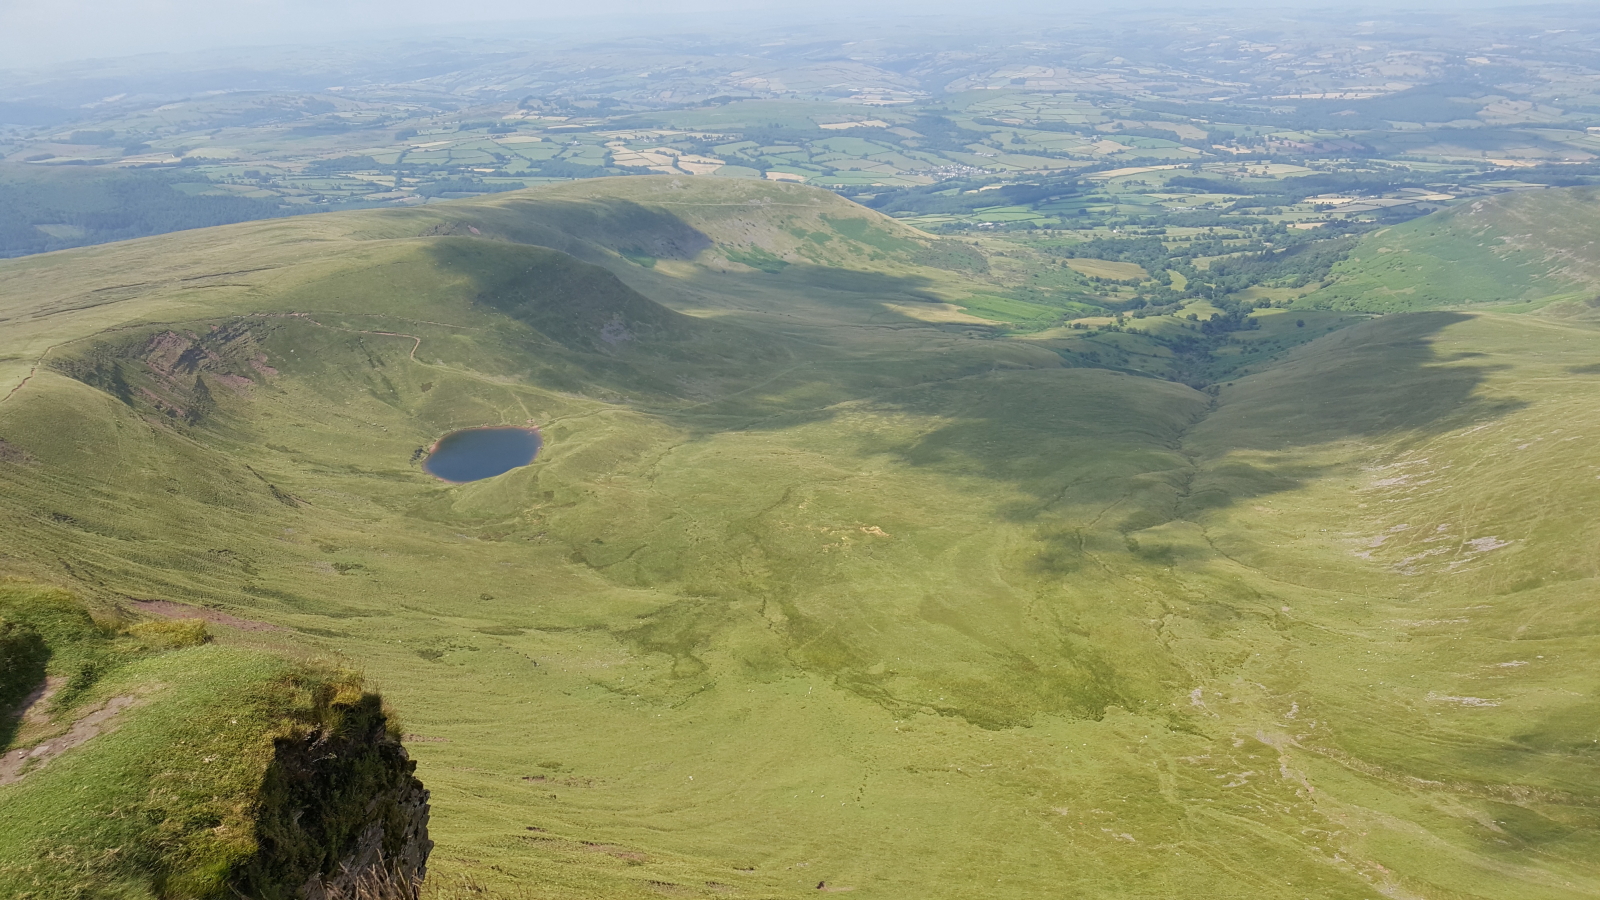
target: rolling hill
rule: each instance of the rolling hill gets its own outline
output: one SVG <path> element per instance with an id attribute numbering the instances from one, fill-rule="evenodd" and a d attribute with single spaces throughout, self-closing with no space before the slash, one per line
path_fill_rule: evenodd
<path id="1" fill-rule="evenodd" d="M 1303 301 L 1307 306 L 1375 311 L 1404 311 L 1472 303 L 1533 303 L 1555 299 L 1586 298 L 1600 289 L 1600 268 L 1595 251 L 1599 240 L 1592 211 L 1598 192 L 1592 188 L 1529 191 L 1475 201 L 1380 231 L 1362 241 L 1346 261 L 1335 267 L 1333 284 Z"/>
<path id="2" fill-rule="evenodd" d="M 1329 317 L 1305 340 L 1203 389 L 1055 352 L 1049 342 L 947 312 L 945 301 L 1001 290 L 1017 264 L 927 236 L 824 192 L 787 184 L 666 177 L 597 180 L 420 208 L 248 223 L 0 263 L 0 567 L 73 590 L 98 610 L 166 600 L 273 626 L 274 649 L 359 667 L 399 714 L 433 803 L 430 897 L 791 897 L 847 888 L 867 897 L 1579 898 L 1594 894 L 1600 808 L 1593 546 L 1600 473 L 1584 454 L 1600 433 L 1591 405 L 1600 336 L 1584 319 L 1480 308 Z M 532 423 L 545 442 L 535 463 L 487 481 L 448 486 L 421 472 L 419 450 L 462 426 Z M 1385 312 L 1392 294 L 1357 293 L 1375 241 L 1460 245 L 1469 208 L 1368 239 L 1319 302 Z M 1596 227 L 1581 193 L 1544 192 L 1485 203 L 1479 216 Z M 1584 276 L 1575 262 L 1547 279 L 1569 294 Z M 1503 282 L 1542 292 L 1534 265 Z M 1502 297 L 1430 294 L 1430 307 Z M 223 646 L 260 640 L 219 626 Z M 0 816 L 20 806 L 0 785 Z"/>

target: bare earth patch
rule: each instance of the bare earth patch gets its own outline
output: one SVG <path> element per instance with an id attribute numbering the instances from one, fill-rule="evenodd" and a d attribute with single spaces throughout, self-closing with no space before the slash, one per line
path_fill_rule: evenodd
<path id="1" fill-rule="evenodd" d="M 35 462 L 34 458 L 19 447 L 0 439 L 0 462 L 18 464 L 30 464 Z"/>
<path id="2" fill-rule="evenodd" d="M 289 629 L 268 623 L 240 618 L 220 611 L 163 600 L 128 600 L 126 605 L 142 613 L 170 619 L 200 619 L 210 624 L 226 626 L 249 632 L 283 632 Z"/>
<path id="3" fill-rule="evenodd" d="M 1500 701 L 1481 697 L 1440 695 L 1430 691 L 1426 699 L 1435 702 L 1446 702 L 1468 707 L 1489 708 L 1500 706 Z"/>
<path id="4" fill-rule="evenodd" d="M 21 719 L 23 726 L 43 727 L 49 724 L 47 712 L 49 702 L 65 681 L 61 676 L 49 676 L 45 682 L 25 697 L 13 714 Z"/>
<path id="5" fill-rule="evenodd" d="M 138 702 L 134 696 L 117 696 L 79 718 L 65 734 L 44 741 L 32 747 L 15 749 L 0 757 L 0 785 L 15 783 L 63 753 L 86 742 L 111 728 L 118 713 Z M 24 721 L 32 721 L 42 718 L 50 698 L 61 683 L 61 679 L 52 679 L 31 697 L 23 712 Z"/>

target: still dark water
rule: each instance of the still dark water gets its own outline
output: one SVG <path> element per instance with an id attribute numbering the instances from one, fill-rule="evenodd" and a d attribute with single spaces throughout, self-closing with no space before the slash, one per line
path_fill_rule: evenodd
<path id="1" fill-rule="evenodd" d="M 493 477 L 531 462 L 541 447 L 541 437 L 535 429 L 514 427 L 485 427 L 454 432 L 441 439 L 423 463 L 425 471 L 445 481 L 456 483 L 475 481 Z"/>

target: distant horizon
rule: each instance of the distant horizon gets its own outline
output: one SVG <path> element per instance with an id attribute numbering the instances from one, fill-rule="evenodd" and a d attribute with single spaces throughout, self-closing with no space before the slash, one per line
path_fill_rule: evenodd
<path id="1" fill-rule="evenodd" d="M 351 43 L 399 41 L 423 38 L 529 40 L 544 32 L 569 38 L 588 32 L 601 36 L 653 30 L 679 21 L 692 30 L 718 23 L 731 27 L 786 25 L 801 14 L 771 1 L 757 7 L 735 0 L 695 0 L 667 12 L 635 0 L 598 0 L 580 13 L 502 0 L 477 5 L 470 11 L 414 2 L 393 4 L 362 0 L 330 6 L 297 0 L 285 3 L 243 2 L 221 14 L 195 0 L 152 0 L 115 4 L 99 0 L 65 0 L 47 5 L 0 4 L 0 71 L 18 71 L 163 54 L 186 55 L 254 48 L 332 46 Z M 1014 0 L 998 10 L 990 6 L 982 21 L 1028 16 L 1065 21 L 1087 14 L 1171 12 L 1187 16 L 1207 16 L 1249 10 L 1290 15 L 1339 13 L 1341 18 L 1463 11 L 1532 10 L 1596 12 L 1585 4 L 1540 2 L 1536 0 L 1408 0 L 1399 4 L 1341 3 L 1336 0 L 1240 0 L 1204 5 L 1171 0 L 1092 0 L 1065 7 L 1036 0 Z M 955 6 L 885 0 L 862 4 L 831 0 L 804 10 L 805 23 L 816 26 L 912 16 L 926 21 L 964 16 Z"/>

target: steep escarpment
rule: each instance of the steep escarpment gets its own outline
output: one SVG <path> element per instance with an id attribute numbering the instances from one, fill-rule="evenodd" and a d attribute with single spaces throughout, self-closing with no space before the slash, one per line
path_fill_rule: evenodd
<path id="1" fill-rule="evenodd" d="M 389 896 L 410 896 L 421 885 L 432 844 L 428 837 L 429 793 L 414 775 L 415 766 L 395 734 L 377 696 L 346 684 L 340 694 L 319 705 L 323 720 L 310 727 L 299 727 L 274 740 L 274 758 L 262 781 L 255 827 L 259 851 L 237 870 L 229 885 L 240 895 L 265 900 L 335 900 L 356 896 L 359 888 L 383 887 Z"/>

